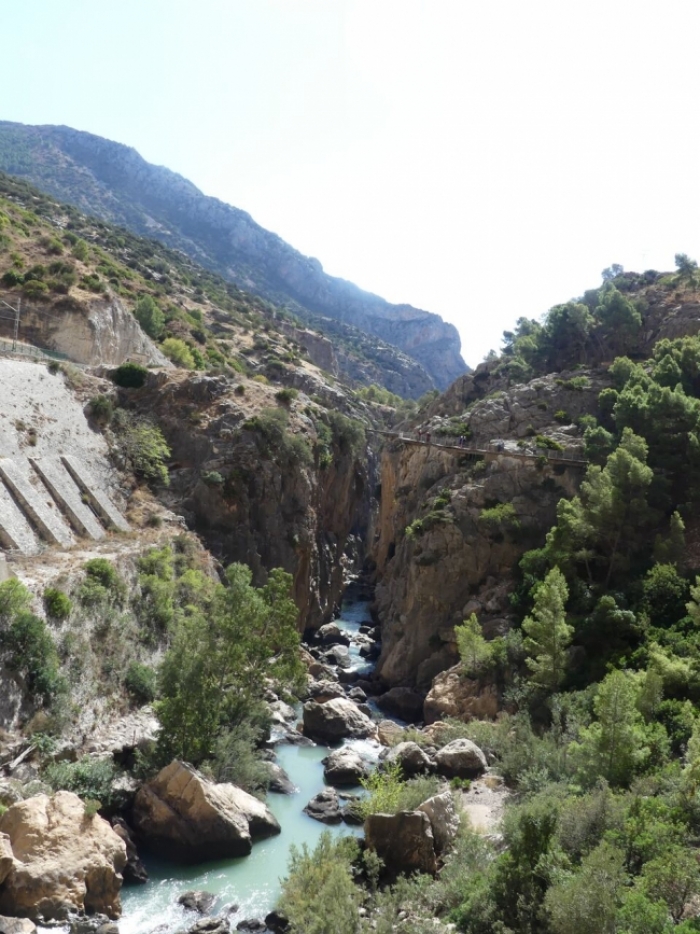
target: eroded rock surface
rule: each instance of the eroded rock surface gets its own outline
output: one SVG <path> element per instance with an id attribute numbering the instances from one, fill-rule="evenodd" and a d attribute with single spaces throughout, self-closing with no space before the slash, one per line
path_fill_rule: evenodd
<path id="1" fill-rule="evenodd" d="M 404 811 L 395 815 L 379 814 L 369 815 L 364 824 L 366 844 L 383 860 L 386 873 L 391 877 L 404 873 L 417 872 L 435 874 L 437 867 L 434 836 L 429 816 L 421 811 Z"/>
<path id="2" fill-rule="evenodd" d="M 188 862 L 247 855 L 252 847 L 252 841 L 281 832 L 279 824 L 264 804 L 235 785 L 212 783 L 188 764 L 174 761 L 138 791 L 134 806 L 134 826 L 147 847 L 172 859 Z"/>
<path id="3" fill-rule="evenodd" d="M 98 816 L 87 816 L 83 801 L 71 792 L 61 791 L 51 796 L 39 795 L 13 805 L 0 817 L 0 832 L 9 840 L 13 856 L 13 863 L 0 890 L 0 912 L 34 919 L 63 919 L 73 910 L 104 914 L 111 918 L 118 918 L 121 912 L 120 897 L 123 870 L 126 863 L 126 846 L 107 822 Z"/>

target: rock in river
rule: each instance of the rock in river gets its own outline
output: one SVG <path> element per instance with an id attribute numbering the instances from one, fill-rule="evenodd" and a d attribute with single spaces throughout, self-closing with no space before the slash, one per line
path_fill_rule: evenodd
<path id="1" fill-rule="evenodd" d="M 188 764 L 174 761 L 138 790 L 134 806 L 134 824 L 144 844 L 156 852 L 184 862 L 193 862 L 245 855 L 250 852 L 253 840 L 280 833 L 280 826 L 268 808 L 261 802 L 233 784 L 212 782 Z"/>
<path id="2" fill-rule="evenodd" d="M 345 698 L 337 698 L 320 705 L 312 701 L 305 704 L 303 711 L 303 718 L 304 734 L 320 742 L 336 742 L 345 737 L 362 738 L 372 735 L 375 731 L 375 727 L 372 721 L 351 701 Z"/>
<path id="3" fill-rule="evenodd" d="M 334 789 L 330 788 L 324 790 L 311 799 L 304 809 L 304 813 L 316 820 L 329 824 L 336 824 L 341 822 L 343 816 L 337 792 Z"/>
<path id="4" fill-rule="evenodd" d="M 330 785 L 358 785 L 361 779 L 366 777 L 369 771 L 366 764 L 358 752 L 350 747 L 345 746 L 332 752 L 323 760 L 324 768 L 324 778 Z"/>

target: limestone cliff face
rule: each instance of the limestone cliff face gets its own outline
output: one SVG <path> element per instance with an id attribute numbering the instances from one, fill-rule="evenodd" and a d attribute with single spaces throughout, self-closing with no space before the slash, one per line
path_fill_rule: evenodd
<path id="1" fill-rule="evenodd" d="M 276 235 L 262 228 L 245 212 L 202 194 L 191 182 L 164 168 L 150 165 L 132 148 L 65 127 L 50 126 L 34 127 L 0 121 L 0 169 L 28 179 L 42 189 L 98 217 L 122 224 L 135 232 L 159 239 L 239 284 L 243 288 L 284 304 L 291 302 L 298 313 L 326 317 L 361 330 L 398 348 L 427 373 L 431 384 L 443 390 L 467 368 L 460 354 L 460 341 L 456 329 L 436 315 L 409 305 L 394 305 L 346 281 L 326 274 L 318 260 L 302 255 Z M 426 390 L 414 387 L 413 397 Z"/>
<path id="2" fill-rule="evenodd" d="M 259 433 L 245 425 L 251 413 L 248 400 L 242 402 L 225 379 L 178 374 L 177 378 L 153 378 L 153 385 L 130 395 L 127 402 L 156 418 L 172 449 L 171 488 L 163 497 L 176 511 L 182 513 L 215 556 L 224 562 L 241 561 L 251 566 L 257 584 L 264 580 L 267 569 L 282 567 L 294 576 L 294 597 L 300 609 L 300 625 L 315 627 L 330 619 L 342 593 L 345 566 L 360 557 L 370 518 L 372 460 L 362 450 L 354 454 L 334 447 L 331 463 L 322 470 L 315 462 L 303 463 L 286 450 L 261 450 Z M 313 445 L 316 439 L 314 423 L 302 410 L 311 400 L 301 392 L 290 415 L 289 431 L 300 441 Z M 257 392 L 256 408 L 275 405 L 274 388 L 250 382 L 250 394 Z"/>
<path id="3" fill-rule="evenodd" d="M 604 382 L 601 375 L 589 374 L 586 388 L 570 389 L 548 376 L 484 399 L 468 408 L 462 417 L 472 430 L 471 445 L 503 444 L 503 451 L 493 462 L 471 462 L 458 451 L 392 442 L 383 449 L 381 460 L 381 495 L 377 532 L 372 548 L 377 571 L 376 601 L 382 628 L 383 647 L 377 673 L 390 685 L 406 684 L 427 688 L 435 676 L 457 660 L 454 627 L 475 611 L 488 637 L 506 632 L 511 622 L 508 596 L 513 584 L 513 573 L 524 550 L 543 544 L 545 532 L 554 524 L 558 499 L 575 493 L 584 471 L 547 463 L 537 454 L 533 434 L 544 433 L 573 453 L 581 450 L 581 431 L 574 423 L 561 424 L 566 411 L 567 420 L 595 408 L 597 395 Z M 499 521 L 490 510 L 501 503 L 512 507 L 512 514 Z M 444 418 L 434 417 L 430 425 L 433 438 L 439 441 Z M 534 455 L 527 460 L 521 456 L 530 449 Z"/>
<path id="4" fill-rule="evenodd" d="M 93 299 L 86 307 L 69 299 L 52 305 L 49 313 L 37 303 L 25 304 L 21 311 L 22 340 L 48 350 L 64 354 L 75 362 L 90 365 L 117 365 L 129 359 L 147 365 L 170 367 L 170 362 L 142 330 L 136 320 L 115 295 L 107 298 Z M 0 321 L 0 337 L 8 339 L 12 337 L 12 322 L 6 318 Z M 16 295 L 7 295 L 5 299 L 16 303 Z"/>

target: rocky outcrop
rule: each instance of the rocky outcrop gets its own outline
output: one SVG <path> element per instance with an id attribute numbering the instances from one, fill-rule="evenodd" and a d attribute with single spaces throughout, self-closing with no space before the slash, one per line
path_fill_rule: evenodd
<path id="1" fill-rule="evenodd" d="M 393 305 L 347 281 L 327 275 L 318 260 L 302 255 L 277 236 L 261 228 L 247 213 L 203 194 L 190 182 L 167 169 L 147 164 L 134 149 L 93 135 L 60 126 L 31 127 L 1 122 L 2 153 L 12 161 L 11 170 L 87 213 L 123 225 L 136 233 L 155 238 L 183 252 L 246 289 L 291 306 L 301 316 L 323 317 L 351 326 L 396 346 L 427 372 L 434 385 L 442 389 L 467 369 L 460 355 L 460 341 L 456 328 L 432 313 L 404 305 Z M 22 143 L 21 171 L 9 154 L 20 139 Z M 42 168 L 38 173 L 32 170 L 33 159 Z M 0 170 L 9 166 L 0 161 Z"/>
<path id="2" fill-rule="evenodd" d="M 320 705 L 313 701 L 306 703 L 303 710 L 303 724 L 304 734 L 310 738 L 320 742 L 335 743 L 344 738 L 364 738 L 374 734 L 376 730 L 374 723 L 351 701 L 343 698 L 337 698 Z"/>
<path id="3" fill-rule="evenodd" d="M 264 583 L 269 568 L 280 567 L 294 575 L 293 594 L 299 610 L 300 628 L 317 627 L 331 619 L 344 587 L 344 566 L 348 550 L 365 537 L 370 523 L 373 462 L 363 450 L 351 451 L 334 444 L 331 463 L 324 469 L 266 443 L 264 434 L 250 421 L 263 407 L 279 408 L 274 387 L 249 384 L 257 399 L 254 404 L 236 395 L 233 385 L 222 379 L 207 376 L 167 377 L 160 375 L 136 394 L 131 390 L 125 402 L 157 421 L 173 451 L 169 496 L 190 524 L 201 534 L 208 548 L 225 562 L 242 561 L 251 567 L 256 585 Z M 290 407 L 286 437 L 306 446 L 310 455 L 318 439 L 314 425 L 305 411 L 310 401 L 301 396 Z M 213 474 L 223 482 L 209 482 Z M 187 419 L 187 430 L 183 430 L 183 419 Z"/>
<path id="4" fill-rule="evenodd" d="M 422 719 L 424 696 L 407 687 L 395 687 L 376 699 L 377 706 L 384 712 L 397 717 L 409 723 L 414 723 Z"/>
<path id="5" fill-rule="evenodd" d="M 428 799 L 419 806 L 418 810 L 424 812 L 430 820 L 436 853 L 441 854 L 453 843 L 459 829 L 460 821 L 451 791 L 447 790 Z"/>
<path id="6" fill-rule="evenodd" d="M 462 666 L 459 664 L 436 676 L 426 697 L 424 705 L 424 720 L 427 725 L 449 717 L 465 721 L 494 719 L 501 708 L 501 698 L 497 685 L 489 681 L 485 682 L 465 677 L 462 671 Z"/>
<path id="7" fill-rule="evenodd" d="M 61 791 L 52 796 L 39 795 L 11 806 L 0 818 L 0 831 L 5 842 L 5 853 L 0 865 L 7 871 L 8 842 L 12 852 L 12 863 L 0 889 L 0 912 L 41 920 L 64 919 L 70 912 L 81 911 L 106 914 L 110 918 L 118 918 L 121 912 L 120 897 L 123 870 L 126 863 L 126 846 L 107 822 L 98 816 L 89 816 L 81 799 L 71 792 Z"/>
<path id="8" fill-rule="evenodd" d="M 64 354 L 74 362 L 90 365 L 117 365 L 129 360 L 146 365 L 172 367 L 170 362 L 143 331 L 132 314 L 116 296 L 111 295 L 107 298 L 93 299 L 84 305 L 71 299 L 60 300 L 53 308 L 51 315 L 44 314 L 42 309 L 28 304 L 22 311 L 22 339 L 40 348 Z M 12 322 L 0 318 L 0 337 L 12 338 Z"/>
<path id="9" fill-rule="evenodd" d="M 465 738 L 461 738 L 452 741 L 438 750 L 434 758 L 435 766 L 439 774 L 449 778 L 458 777 L 456 778 L 471 779 L 477 777 L 487 769 L 487 762 L 484 754 L 480 748 L 470 740 Z"/>
<path id="10" fill-rule="evenodd" d="M 441 429 L 456 430 L 448 417 L 459 417 L 459 425 L 472 432 L 468 445 L 483 447 L 493 443 L 497 456 L 487 461 L 468 461 L 455 451 L 434 446 L 405 445 L 399 440 L 388 443 L 382 452 L 380 509 L 372 552 L 377 568 L 376 608 L 382 624 L 382 648 L 376 674 L 388 685 L 429 689 L 435 677 L 458 662 L 454 628 L 475 611 L 488 638 L 507 632 L 513 620 L 508 596 L 515 582 L 513 573 L 524 550 L 541 545 L 556 519 L 556 505 L 561 497 L 574 495 L 585 472 L 580 468 L 559 466 L 546 459 L 536 437 L 542 433 L 574 455 L 582 453 L 582 431 L 574 421 L 581 415 L 596 410 L 599 391 L 607 382 L 603 373 L 580 371 L 543 378 L 478 399 L 476 374 L 459 381 L 436 406 L 429 421 L 432 438 L 448 442 L 452 436 L 439 434 Z"/>
<path id="11" fill-rule="evenodd" d="M 266 806 L 233 784 L 214 784 L 188 764 L 174 761 L 138 790 L 134 805 L 134 825 L 145 847 L 170 858 L 192 863 L 205 860 L 247 855 L 252 847 L 252 841 L 280 832 L 279 824 Z"/>
<path id="12" fill-rule="evenodd" d="M 384 870 L 389 877 L 416 872 L 435 874 L 437 866 L 434 836 L 429 815 L 421 811 L 403 811 L 394 815 L 382 814 L 372 814 L 366 820 L 364 826 L 366 846 L 378 854 L 384 865 Z"/>

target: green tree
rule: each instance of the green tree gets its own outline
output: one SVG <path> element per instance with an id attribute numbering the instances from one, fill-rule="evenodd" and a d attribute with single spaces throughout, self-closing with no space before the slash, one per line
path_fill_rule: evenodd
<path id="1" fill-rule="evenodd" d="M 558 567 L 554 567 L 536 588 L 532 613 L 523 622 L 522 627 L 525 633 L 524 648 L 528 655 L 526 663 L 530 670 L 533 683 L 550 691 L 555 691 L 563 680 L 567 663 L 567 649 L 573 634 L 573 627 L 566 623 L 565 605 L 568 598 L 568 587 L 564 576 Z"/>
<path id="2" fill-rule="evenodd" d="M 623 866 L 623 853 L 608 843 L 603 843 L 584 858 L 578 872 L 567 874 L 547 891 L 545 903 L 550 916 L 553 934 L 618 934 L 617 917 L 624 885 L 628 881 Z"/>
<path id="3" fill-rule="evenodd" d="M 687 254 L 681 253 L 677 253 L 674 258 L 675 264 L 678 271 L 678 279 L 687 281 L 692 284 L 695 284 L 698 267 L 697 261 L 691 259 Z"/>
<path id="4" fill-rule="evenodd" d="M 594 702 L 594 710 L 598 720 L 581 731 L 579 743 L 572 744 L 572 752 L 580 758 L 584 770 L 591 782 L 601 775 L 612 784 L 619 785 L 628 784 L 637 768 L 644 760 L 649 751 L 645 746 L 645 738 L 641 713 L 638 708 L 641 684 L 631 673 L 615 669 L 600 684 Z"/>
<path id="5" fill-rule="evenodd" d="M 197 764 L 212 754 L 217 737 L 222 730 L 259 717 L 264 690 L 271 679 L 287 689 L 299 685 L 303 670 L 298 653 L 299 638 L 296 626 L 298 611 L 290 595 L 292 577 L 281 569 L 271 570 L 267 585 L 259 589 L 252 586 L 252 572 L 245 565 L 233 564 L 226 570 L 226 586 L 217 587 L 209 606 L 202 610 L 194 608 L 176 623 L 172 644 L 163 661 L 160 674 L 160 699 L 156 708 L 162 728 L 159 738 L 159 751 L 163 758 L 180 757 Z"/>
<path id="6" fill-rule="evenodd" d="M 171 337 L 163 341 L 161 348 L 164 354 L 174 363 L 178 366 L 187 369 L 195 369 L 195 359 L 193 355 L 192 350 L 183 340 Z"/>
<path id="7" fill-rule="evenodd" d="M 681 560 L 685 552 L 686 545 L 685 538 L 685 525 L 678 511 L 674 511 L 669 521 L 669 532 L 665 537 L 660 534 L 656 536 L 653 553 L 655 562 L 659 564 L 667 564 L 676 566 Z"/>
<path id="8" fill-rule="evenodd" d="M 163 333 L 165 322 L 165 316 L 154 300 L 150 295 L 144 295 L 138 300 L 134 309 L 134 315 L 142 328 L 148 336 L 155 340 L 159 340 Z"/>
<path id="9" fill-rule="evenodd" d="M 327 829 L 322 834 L 314 850 L 310 851 L 305 843 L 301 848 L 291 845 L 288 875 L 283 881 L 278 907 L 289 918 L 291 934 L 359 934 L 360 928 L 359 904 L 362 890 L 353 882 L 352 863 L 357 853 L 357 844 L 354 839 L 345 837 L 334 841 Z"/>
<path id="10" fill-rule="evenodd" d="M 677 844 L 670 847 L 657 857 L 644 864 L 641 875 L 643 889 L 651 901 L 662 901 L 666 903 L 671 916 L 676 924 L 680 921 L 685 907 L 692 898 L 700 894 L 700 868 L 695 854 L 686 847 Z"/>
<path id="11" fill-rule="evenodd" d="M 557 511 L 558 523 L 548 535 L 548 545 L 554 558 L 571 565 L 584 564 L 589 581 L 593 582 L 595 565 L 601 565 L 605 573 L 604 584 L 608 585 L 614 572 L 627 570 L 631 553 L 643 543 L 643 534 L 656 516 L 647 503 L 648 491 L 653 479 L 653 470 L 646 465 L 647 443 L 626 427 L 618 447 L 608 458 L 604 468 L 591 464 L 581 485 L 580 494 L 571 500 L 561 499 Z"/>
<path id="12" fill-rule="evenodd" d="M 473 613 L 462 625 L 455 626 L 455 635 L 463 670 L 466 675 L 473 677 L 478 675 L 490 664 L 492 653 L 489 644 L 483 636 L 481 627 L 475 614 Z"/>

